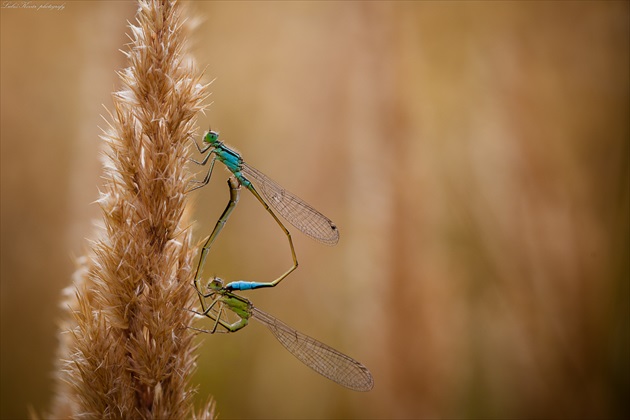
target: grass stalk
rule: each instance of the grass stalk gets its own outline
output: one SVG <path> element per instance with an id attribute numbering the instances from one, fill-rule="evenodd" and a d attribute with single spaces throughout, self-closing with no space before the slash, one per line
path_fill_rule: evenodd
<path id="1" fill-rule="evenodd" d="M 185 213 L 186 187 L 190 176 L 186 168 L 189 139 L 194 133 L 195 115 L 202 110 L 205 90 L 186 50 L 187 25 L 180 4 L 169 1 L 140 1 L 135 24 L 131 24 L 130 44 L 125 52 L 129 65 L 119 73 L 123 88 L 113 94 L 114 108 L 109 117 L 109 126 L 102 137 L 107 145 L 104 160 L 104 186 L 98 201 L 103 213 L 103 224 L 86 257 L 82 257 L 72 285 L 68 290 L 63 305 L 70 315 L 62 327 L 61 356 L 57 394 L 52 409 L 52 417 L 127 418 L 173 418 L 212 417 L 212 401 L 197 414 L 192 409 L 190 379 L 195 363 L 193 333 L 188 327 L 192 322 L 193 290 L 191 286 L 191 269 L 194 252 L 190 247 L 191 235 Z"/>

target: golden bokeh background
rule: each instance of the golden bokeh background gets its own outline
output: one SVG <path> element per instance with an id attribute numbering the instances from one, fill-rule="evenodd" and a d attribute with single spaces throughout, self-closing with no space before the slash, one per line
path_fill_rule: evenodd
<path id="1" fill-rule="evenodd" d="M 221 418 L 623 418 L 629 416 L 630 292 L 630 164 L 629 2 L 207 2 L 189 4 L 189 13 L 196 26 L 190 50 L 212 84 L 211 107 L 199 117 L 200 133 L 211 126 L 250 163 L 318 208 L 340 227 L 341 239 L 337 247 L 325 247 L 292 230 L 301 267 L 277 288 L 246 293 L 258 307 L 365 363 L 373 373 L 376 387 L 369 393 L 350 392 L 309 371 L 283 349 L 263 327 L 254 324 L 237 334 L 206 336 L 200 340 L 199 367 L 192 383 L 199 384 L 198 404 L 214 394 Z M 83 254 L 100 213 L 96 201 L 101 180 L 99 126 L 105 127 L 103 104 L 111 109 L 111 92 L 120 86 L 114 71 L 125 67 L 126 20 L 134 21 L 134 2 L 50 2 L 63 10 L 2 7 L 1 14 L 1 316 L 1 418 L 23 418 L 29 407 L 43 414 L 51 401 L 62 289 L 69 285 L 75 258 Z M 241 202 L 213 250 L 205 273 L 231 280 L 269 280 L 292 264 L 285 237 L 252 196 L 243 190 Z M 192 194 L 195 239 L 207 235 L 227 202 L 226 171 L 215 171 L 211 185 Z"/>

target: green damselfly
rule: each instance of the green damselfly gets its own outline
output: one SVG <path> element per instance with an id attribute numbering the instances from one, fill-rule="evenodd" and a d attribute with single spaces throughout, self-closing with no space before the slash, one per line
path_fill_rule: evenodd
<path id="1" fill-rule="evenodd" d="M 253 288 L 246 286 L 252 282 L 241 281 L 229 283 L 224 286 L 222 280 L 216 277 L 209 282 L 204 290 L 200 287 L 199 278 L 195 275 L 194 286 L 200 300 L 202 312 L 194 312 L 214 320 L 212 330 L 194 329 L 208 333 L 215 333 L 220 327 L 226 332 L 236 332 L 248 325 L 248 321 L 252 318 L 265 325 L 282 345 L 299 360 L 312 369 L 331 380 L 347 388 L 358 391 L 370 391 L 373 386 L 373 377 L 367 368 L 359 362 L 323 343 L 296 330 L 272 316 L 257 308 L 247 299 L 234 293 L 233 290 L 245 290 Z M 241 182 L 231 176 L 227 181 L 230 189 L 230 197 L 227 206 L 216 224 L 210 237 L 204 246 L 204 252 L 209 252 L 211 245 L 227 222 L 239 199 Z M 226 311 L 233 312 L 239 319 L 234 322 L 226 321 Z M 210 304 L 206 304 L 208 299 L 212 300 Z"/>
<path id="2" fill-rule="evenodd" d="M 223 286 L 222 280 L 215 277 L 207 284 L 207 293 L 197 290 L 203 301 L 203 312 L 197 314 L 206 316 L 214 321 L 212 330 L 197 329 L 202 332 L 215 333 L 221 326 L 227 332 L 236 332 L 248 325 L 249 319 L 253 319 L 265 325 L 282 345 L 301 362 L 323 376 L 347 388 L 357 391 L 370 391 L 373 387 L 373 378 L 369 370 L 359 362 L 327 345 L 296 330 L 269 314 L 257 308 L 247 299 L 232 292 Z M 224 320 L 226 310 L 235 314 L 239 319 L 233 323 Z M 207 307 L 205 302 L 208 298 L 213 300 Z"/>

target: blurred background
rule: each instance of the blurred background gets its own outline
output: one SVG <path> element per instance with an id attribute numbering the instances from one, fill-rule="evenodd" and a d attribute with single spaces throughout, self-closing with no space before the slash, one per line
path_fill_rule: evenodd
<path id="1" fill-rule="evenodd" d="M 328 248 L 292 230 L 301 267 L 277 288 L 246 293 L 259 308 L 363 362 L 374 374 L 375 388 L 369 393 L 350 392 L 303 367 L 257 323 L 238 333 L 201 337 L 195 384 L 199 384 L 197 403 L 214 394 L 220 418 L 620 418 L 629 416 L 630 259 L 629 184 L 630 129 L 629 66 L 630 13 L 628 2 L 207 2 L 189 4 L 189 16 L 199 24 L 191 41 L 192 53 L 211 84 L 210 108 L 199 119 L 199 134 L 211 126 L 250 163 L 328 215 L 341 230 L 339 245 Z M 61 290 L 69 284 L 76 257 L 83 255 L 99 212 L 96 201 L 101 180 L 99 126 L 119 82 L 114 71 L 125 68 L 126 23 L 134 20 L 134 2 L 49 2 L 61 10 L 1 7 L 1 417 L 23 418 L 29 406 L 44 413 L 51 402 Z M 270 280 L 291 266 L 285 235 L 247 191 L 212 252 L 205 273 L 231 280 Z M 227 173 L 220 167 L 209 186 L 191 195 L 195 239 L 208 235 L 228 200 Z"/>

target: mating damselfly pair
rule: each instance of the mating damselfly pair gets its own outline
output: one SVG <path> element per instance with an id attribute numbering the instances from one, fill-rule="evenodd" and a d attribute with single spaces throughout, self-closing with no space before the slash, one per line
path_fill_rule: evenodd
<path id="1" fill-rule="evenodd" d="M 219 159 L 233 174 L 228 180 L 230 197 L 227 205 L 202 249 L 193 284 L 201 302 L 202 312 L 195 312 L 213 320 L 212 330 L 198 329 L 208 333 L 238 331 L 246 326 L 251 317 L 266 326 L 284 347 L 303 363 L 322 375 L 347 388 L 359 391 L 369 391 L 373 386 L 373 379 L 368 369 L 356 360 L 296 330 L 268 314 L 254 307 L 250 301 L 233 292 L 275 286 L 297 268 L 298 262 L 290 232 L 272 210 L 272 208 L 303 233 L 325 244 L 334 245 L 339 241 L 339 231 L 333 222 L 311 206 L 279 185 L 261 172 L 245 163 L 240 154 L 219 141 L 217 132 L 208 131 L 203 138 L 203 148 L 194 142 L 199 152 L 204 156 L 201 161 L 192 160 L 201 166 L 210 162 L 210 168 L 202 181 L 192 181 L 199 184 L 189 192 L 202 187 L 210 181 L 215 162 Z M 209 281 L 205 289 L 201 285 L 201 271 L 212 245 L 227 222 L 239 199 L 241 186 L 247 188 L 268 212 L 283 231 L 288 240 L 293 262 L 293 266 L 277 278 L 268 282 L 235 281 L 224 285 L 222 280 L 216 277 Z M 231 312 L 237 319 L 234 323 L 227 320 L 227 312 Z"/>

